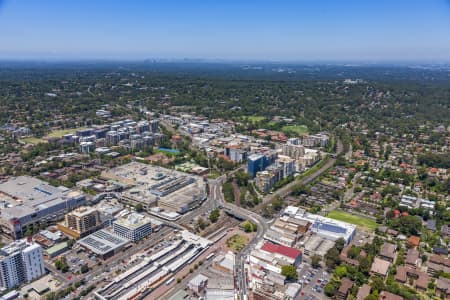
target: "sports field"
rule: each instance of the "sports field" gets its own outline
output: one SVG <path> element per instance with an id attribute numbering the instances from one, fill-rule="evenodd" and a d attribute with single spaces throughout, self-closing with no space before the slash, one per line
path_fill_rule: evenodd
<path id="1" fill-rule="evenodd" d="M 370 230 L 371 231 L 375 230 L 378 225 L 377 224 L 374 220 L 373 220 L 356 215 L 351 214 L 343 211 L 338 210 L 334 210 L 330 212 L 329 212 L 327 216 L 328 217 L 337 220 L 342 221 L 356 225 L 362 229 Z"/>
<path id="2" fill-rule="evenodd" d="M 247 121 L 255 122 L 259 122 L 265 119 L 265 117 L 261 116 L 245 116 L 242 118 L 249 120 Z"/>
<path id="3" fill-rule="evenodd" d="M 35 145 L 41 143 L 47 143 L 47 141 L 41 138 L 31 137 L 28 137 L 24 138 L 19 138 L 20 142 L 22 142 L 26 144 L 31 144 Z"/>
<path id="4" fill-rule="evenodd" d="M 80 128 L 62 129 L 58 130 L 54 130 L 44 137 L 44 139 L 49 138 L 58 138 L 62 137 L 67 134 L 72 134 L 76 132 L 78 130 L 82 130 L 88 128 L 86 127 L 78 127 Z"/>
<path id="5" fill-rule="evenodd" d="M 288 133 L 286 132 L 291 132 L 296 134 L 299 135 L 304 135 L 308 134 L 308 127 L 304 125 L 287 125 L 282 127 L 282 131 Z"/>

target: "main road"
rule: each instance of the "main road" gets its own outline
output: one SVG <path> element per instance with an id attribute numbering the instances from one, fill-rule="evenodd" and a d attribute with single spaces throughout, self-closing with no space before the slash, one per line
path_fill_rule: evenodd
<path id="1" fill-rule="evenodd" d="M 208 180 L 210 187 L 210 194 L 208 198 L 209 208 L 222 207 L 236 215 L 250 220 L 257 225 L 257 233 L 241 252 L 236 255 L 235 266 L 235 276 L 236 284 L 240 300 L 244 299 L 244 296 L 248 296 L 248 290 L 245 266 L 245 258 L 257 242 L 261 240 L 268 229 L 270 223 L 265 218 L 251 211 L 231 203 L 225 202 L 221 188 L 223 183 L 231 176 L 238 171 L 245 167 L 241 166 L 228 174 L 224 174 L 217 178 Z M 294 181 L 279 189 L 273 193 L 264 197 L 262 203 L 266 203 L 274 199 L 278 196 L 283 197 L 287 196 L 297 184 L 309 184 L 325 172 L 334 165 L 336 161 L 335 157 L 343 152 L 343 146 L 342 141 L 338 138 L 336 149 L 336 154 L 317 170 L 302 179 Z M 178 131 L 166 122 L 160 122 L 164 127 L 173 133 Z M 185 132 L 181 132 L 182 135 L 189 136 Z"/>
<path id="2" fill-rule="evenodd" d="M 223 183 L 227 180 L 227 176 L 230 176 L 236 172 L 236 170 L 232 173 L 223 175 L 214 180 L 209 180 L 210 190 L 210 202 L 216 207 L 220 206 L 230 211 L 234 214 L 243 218 L 250 220 L 257 225 L 257 233 L 241 252 L 236 255 L 235 266 L 235 276 L 239 299 L 244 299 L 244 295 L 248 295 L 248 290 L 245 266 L 245 258 L 254 247 L 257 242 L 261 240 L 268 229 L 270 222 L 261 216 L 251 211 L 231 203 L 225 202 L 221 188 Z M 266 203 L 278 196 L 283 197 L 287 196 L 297 184 L 309 184 L 325 172 L 335 164 L 336 160 L 334 156 L 327 161 L 322 167 L 300 180 L 296 180 L 279 189 L 272 194 L 268 195 L 263 199 L 263 203 Z M 337 140 L 336 156 L 342 153 L 343 147 L 341 140 Z"/>

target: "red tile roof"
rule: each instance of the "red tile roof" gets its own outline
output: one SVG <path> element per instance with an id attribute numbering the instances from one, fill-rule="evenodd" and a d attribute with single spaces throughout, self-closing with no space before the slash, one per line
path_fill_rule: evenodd
<path id="1" fill-rule="evenodd" d="M 285 246 L 281 245 L 277 245 L 269 242 L 266 242 L 261 248 L 261 250 L 272 253 L 276 253 L 295 259 L 302 254 L 300 250 Z"/>

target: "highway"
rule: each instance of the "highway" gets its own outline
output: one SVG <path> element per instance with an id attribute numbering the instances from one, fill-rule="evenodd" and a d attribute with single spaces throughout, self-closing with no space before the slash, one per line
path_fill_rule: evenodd
<path id="1" fill-rule="evenodd" d="M 202 211 L 207 210 L 211 210 L 217 207 L 221 207 L 232 212 L 236 215 L 250 220 L 257 225 L 257 233 L 241 252 L 236 255 L 235 266 L 235 275 L 236 287 L 240 300 L 244 299 L 244 295 L 248 297 L 248 278 L 246 278 L 245 263 L 245 259 L 251 250 L 255 247 L 256 243 L 262 239 L 269 227 L 269 222 L 261 216 L 251 211 L 231 203 L 226 203 L 221 189 L 223 183 L 232 175 L 241 170 L 245 170 L 245 165 L 240 167 L 215 179 L 208 180 L 210 188 L 210 193 L 206 202 L 202 204 L 203 209 L 196 209 Z M 309 184 L 325 172 L 335 164 L 336 160 L 333 156 L 320 168 L 304 178 L 292 182 L 274 192 L 264 197 L 262 203 L 266 203 L 278 197 L 286 197 L 297 184 Z M 338 139 L 336 150 L 336 155 L 342 154 L 343 149 L 342 141 Z M 160 123 L 173 133 L 177 130 L 165 122 Z M 196 213 L 188 215 L 191 217 Z"/>
<path id="2" fill-rule="evenodd" d="M 224 197 L 221 190 L 222 184 L 228 179 L 226 178 L 239 170 L 234 170 L 232 173 L 223 175 L 214 180 L 209 180 L 210 190 L 209 201 L 215 205 L 216 207 L 221 206 L 237 215 L 250 220 L 257 225 L 257 233 L 254 237 L 239 254 L 236 255 L 235 266 L 235 272 L 236 288 L 239 295 L 239 299 L 244 299 L 244 295 L 248 296 L 248 278 L 246 278 L 245 263 L 245 258 L 249 253 L 262 238 L 268 229 L 270 224 L 270 222 L 261 216 L 249 210 L 224 201 Z M 290 193 L 293 187 L 300 183 L 305 184 L 310 183 L 321 175 L 336 163 L 336 158 L 331 158 L 320 168 L 308 176 L 299 180 L 297 180 L 279 189 L 275 192 L 265 197 L 262 203 L 266 203 L 277 196 L 284 197 Z M 340 139 L 337 143 L 336 156 L 343 152 L 343 145 Z"/>

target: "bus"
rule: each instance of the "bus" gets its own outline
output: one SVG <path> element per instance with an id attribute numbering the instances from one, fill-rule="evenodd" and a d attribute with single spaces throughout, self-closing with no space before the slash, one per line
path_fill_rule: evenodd
<path id="1" fill-rule="evenodd" d="M 173 277 L 171 277 L 171 278 L 167 280 L 165 284 L 168 285 L 169 285 L 173 282 L 175 278 Z"/>
<path id="2" fill-rule="evenodd" d="M 206 258 L 206 260 L 209 260 L 214 257 L 215 253 L 213 252 L 214 253 L 210 253 Z"/>

